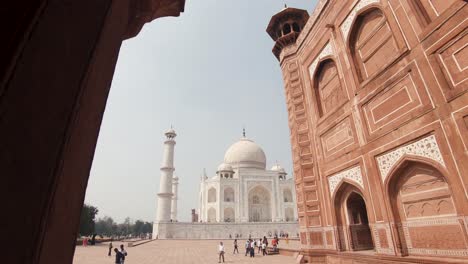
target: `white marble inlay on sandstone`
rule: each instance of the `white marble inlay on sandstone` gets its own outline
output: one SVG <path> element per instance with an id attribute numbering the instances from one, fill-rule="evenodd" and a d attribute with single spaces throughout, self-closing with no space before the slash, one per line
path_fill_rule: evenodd
<path id="1" fill-rule="evenodd" d="M 348 179 L 352 181 L 357 183 L 360 187 L 364 188 L 361 170 L 360 167 L 360 165 L 338 173 L 329 177 L 328 178 L 329 185 L 330 189 L 330 194 L 332 197 L 336 189 L 340 182 L 344 179 Z"/>
<path id="2" fill-rule="evenodd" d="M 318 63 L 324 57 L 332 55 L 333 51 L 331 46 L 329 41 L 320 53 L 312 63 L 309 67 L 309 70 L 310 78 L 313 78 L 314 73 Z"/>
<path id="3" fill-rule="evenodd" d="M 348 36 L 350 29 L 355 17 L 360 10 L 365 7 L 373 3 L 379 3 L 379 0 L 362 0 L 357 3 L 344 21 L 340 26 L 342 33 L 346 40 L 348 39 Z"/>
<path id="4" fill-rule="evenodd" d="M 431 159 L 446 167 L 436 139 L 434 135 L 432 135 L 421 139 L 413 143 L 401 147 L 383 155 L 379 156 L 376 158 L 380 173 L 383 181 L 387 178 L 388 174 L 392 168 L 398 161 L 403 155 L 407 154 L 412 155 L 419 156 Z"/>

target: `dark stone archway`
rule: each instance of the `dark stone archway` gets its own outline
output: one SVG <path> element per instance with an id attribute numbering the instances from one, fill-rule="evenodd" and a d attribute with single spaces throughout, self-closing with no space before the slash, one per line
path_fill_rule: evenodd
<path id="1" fill-rule="evenodd" d="M 2 18 L 9 22 L 2 23 L 2 40 L 0 76 L 0 166 L 3 179 L 1 192 L 4 212 L 9 216 L 1 219 L 3 241 L 8 241 L 7 250 L 2 253 L 2 261 L 8 263 L 72 263 L 79 219 L 100 126 L 121 43 L 126 38 L 135 36 L 144 24 L 158 17 L 178 14 L 183 11 L 184 0 L 175 1 L 165 0 L 83 0 L 79 1 L 33 0 L 27 1 L 11 1 L 3 3 Z"/>

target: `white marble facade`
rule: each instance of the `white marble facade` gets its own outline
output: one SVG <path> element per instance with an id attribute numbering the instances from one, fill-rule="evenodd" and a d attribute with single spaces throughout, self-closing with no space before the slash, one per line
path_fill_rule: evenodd
<path id="1" fill-rule="evenodd" d="M 216 174 L 212 177 L 208 177 L 205 172 L 201 180 L 199 198 L 199 215 L 201 222 L 210 223 L 233 222 L 237 223 L 256 222 L 295 222 L 297 218 L 297 212 L 295 204 L 294 182 L 292 178 L 288 178 L 284 169 L 276 163 L 270 170 L 266 170 L 266 156 L 261 147 L 245 136 L 229 147 L 225 154 L 223 163 L 219 165 Z"/>

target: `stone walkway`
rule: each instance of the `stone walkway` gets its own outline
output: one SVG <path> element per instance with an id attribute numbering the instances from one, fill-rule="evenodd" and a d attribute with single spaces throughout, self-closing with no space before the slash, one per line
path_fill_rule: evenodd
<path id="1" fill-rule="evenodd" d="M 129 254 L 124 264 L 191 264 L 218 263 L 217 247 L 219 240 L 157 240 L 136 247 L 126 248 Z M 296 262 L 293 257 L 274 255 L 264 257 L 256 254 L 254 258 L 244 257 L 245 252 L 242 241 L 239 242 L 239 250 L 240 254 L 232 255 L 233 248 L 232 239 L 224 241 L 226 251 L 225 256 L 225 263 L 283 264 L 292 264 Z M 113 264 L 115 260 L 114 254 L 112 257 L 107 257 L 108 243 L 102 245 L 85 247 L 79 246 L 76 247 L 73 264 Z M 114 246 L 121 244 L 117 242 L 113 242 Z"/>

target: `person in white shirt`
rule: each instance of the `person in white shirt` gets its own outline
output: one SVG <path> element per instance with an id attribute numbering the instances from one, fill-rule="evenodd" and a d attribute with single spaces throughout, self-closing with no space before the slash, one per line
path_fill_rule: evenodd
<path id="1" fill-rule="evenodd" d="M 220 242 L 219 247 L 218 245 L 219 261 L 218 263 L 221 263 L 221 258 L 223 263 L 224 263 L 224 254 L 225 250 L 224 247 L 223 242 Z"/>

